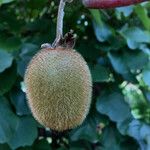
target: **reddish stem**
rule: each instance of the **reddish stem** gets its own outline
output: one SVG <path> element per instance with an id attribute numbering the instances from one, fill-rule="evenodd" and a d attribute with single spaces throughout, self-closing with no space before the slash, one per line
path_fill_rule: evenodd
<path id="1" fill-rule="evenodd" d="M 84 5 L 86 6 L 84 7 L 93 8 L 103 8 L 101 9 L 113 8 L 117 7 L 126 6 L 139 3 L 148 1 L 150 0 L 82 0 Z"/>

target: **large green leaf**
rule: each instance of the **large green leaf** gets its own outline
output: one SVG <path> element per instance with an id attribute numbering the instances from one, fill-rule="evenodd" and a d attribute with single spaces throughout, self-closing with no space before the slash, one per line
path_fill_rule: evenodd
<path id="1" fill-rule="evenodd" d="M 96 112 L 94 112 L 90 114 L 82 125 L 75 129 L 71 132 L 70 137 L 72 141 L 84 140 L 95 143 L 98 142 L 99 138 L 99 136 L 98 132 L 97 127 L 103 119 L 103 117 L 99 114 Z M 89 133 L 91 134 L 88 134 Z"/>
<path id="2" fill-rule="evenodd" d="M 95 131 L 96 129 L 94 131 L 90 125 L 87 125 L 85 126 L 80 127 L 71 137 L 72 142 L 73 141 L 82 140 L 83 139 L 88 141 L 95 142 L 97 141 L 97 139 Z M 89 133 L 91 134 L 88 134 Z"/>
<path id="3" fill-rule="evenodd" d="M 113 67 L 116 72 L 120 74 L 127 74 L 129 72 L 128 69 L 127 65 L 126 64 L 123 59 L 123 57 L 121 57 L 122 55 L 115 53 L 108 53 L 108 56 Z"/>
<path id="4" fill-rule="evenodd" d="M 91 9 L 90 11 L 92 15 L 92 16 L 97 24 L 101 26 L 103 23 L 101 16 L 101 14 L 99 10 L 97 10 Z"/>
<path id="5" fill-rule="evenodd" d="M 127 7 L 122 7 L 116 8 L 116 14 L 121 20 L 121 16 L 122 14 L 126 17 L 128 17 L 132 14 L 133 10 L 133 6 L 125 6 Z"/>
<path id="6" fill-rule="evenodd" d="M 141 51 L 127 51 L 123 53 L 108 53 L 108 56 L 113 67 L 116 72 L 123 75 L 123 76 L 128 75 L 131 73 L 129 72 L 140 70 L 144 68 L 148 63 L 149 62 L 149 58 L 148 54 L 145 53 Z"/>
<path id="7" fill-rule="evenodd" d="M 32 9 L 39 9 L 43 7 L 46 3 L 48 0 L 31 0 L 26 4 L 28 4 L 28 8 L 29 7 Z"/>
<path id="8" fill-rule="evenodd" d="M 84 57 L 85 58 L 89 60 L 93 61 L 99 57 L 100 50 L 98 49 L 96 45 L 94 45 L 95 41 L 93 40 L 92 39 L 90 44 L 88 41 L 83 42 L 85 43 L 79 42 L 78 49 L 77 47 L 78 52 L 82 54 Z"/>
<path id="9" fill-rule="evenodd" d="M 111 79 L 110 74 L 111 74 L 109 70 L 106 68 L 100 65 L 95 65 L 97 66 L 91 67 L 92 79 L 93 77 L 93 82 L 106 82 L 110 81 L 110 77 Z"/>
<path id="10" fill-rule="evenodd" d="M 150 31 L 150 18 L 149 18 L 147 9 L 141 6 L 142 5 L 138 5 L 135 7 L 135 11 L 137 15 L 140 19 L 146 29 Z"/>
<path id="11" fill-rule="evenodd" d="M 149 56 L 143 52 L 141 51 L 128 51 L 130 52 L 126 52 L 124 53 L 124 57 L 123 57 L 125 62 L 130 69 L 131 70 L 143 69 L 145 65 L 146 66 L 148 64 L 149 60 Z"/>
<path id="12" fill-rule="evenodd" d="M 112 33 L 110 27 L 107 25 L 103 23 L 101 26 L 97 24 L 94 22 L 93 23 L 94 29 L 96 37 L 98 41 L 103 42 L 107 40 L 111 37 Z"/>
<path id="13" fill-rule="evenodd" d="M 5 69 L 9 68 L 12 64 L 13 59 L 12 55 L 4 51 L 1 51 L 0 49 L 0 73 L 4 71 Z"/>
<path id="14" fill-rule="evenodd" d="M 142 74 L 144 82 L 146 82 L 144 83 L 150 87 L 150 70 L 146 69 L 145 69 Z"/>
<path id="15" fill-rule="evenodd" d="M 10 98 L 12 103 L 14 106 L 16 110 L 17 115 L 23 116 L 21 115 L 27 115 L 31 114 L 31 113 L 27 104 L 27 100 L 25 94 L 22 90 L 18 88 L 14 88 L 11 92 L 10 94 Z"/>
<path id="16" fill-rule="evenodd" d="M 33 149 L 38 150 L 51 150 L 52 148 L 51 149 L 50 145 L 46 139 L 41 139 L 43 140 L 39 140 L 34 143 L 33 148 Z"/>
<path id="17" fill-rule="evenodd" d="M 22 146 L 28 146 L 32 145 L 35 140 L 37 137 L 38 132 L 37 131 L 37 125 L 35 121 L 32 117 L 28 116 L 24 117 L 19 118 L 18 127 L 17 125 L 16 131 L 15 133 L 9 141 L 8 143 L 11 148 L 14 149 L 15 149 Z"/>
<path id="18" fill-rule="evenodd" d="M 118 92 L 111 93 L 105 92 L 107 93 L 103 93 L 98 99 L 97 104 L 96 102 L 96 107 L 99 112 L 108 116 L 111 120 L 116 122 L 120 122 L 126 119 L 131 117 L 130 109 L 128 105 L 124 100 L 124 98 L 122 94 Z"/>
<path id="19" fill-rule="evenodd" d="M 87 149 L 91 150 L 91 146 L 89 142 L 84 140 L 80 141 L 82 142 L 76 141 L 78 142 L 70 142 L 70 143 L 69 147 L 70 146 L 69 150 L 82 150 L 86 148 Z M 66 150 L 66 149 L 65 148 L 65 150 Z"/>
<path id="20" fill-rule="evenodd" d="M 0 6 L 2 4 L 9 3 L 13 1 L 16 1 L 14 0 L 0 0 Z"/>
<path id="21" fill-rule="evenodd" d="M 144 137 L 143 139 L 143 135 L 147 134 L 148 133 L 149 135 L 149 127 L 145 129 L 144 128 L 145 125 L 141 122 L 137 120 L 133 120 L 129 125 L 128 129 L 127 134 L 135 138 L 140 144 L 141 149 L 145 150 L 146 148 L 147 150 L 148 146 L 145 142 L 145 141 L 148 142 Z M 143 133 L 140 131 L 145 131 Z"/>
<path id="22" fill-rule="evenodd" d="M 0 75 L 0 94 L 4 94 L 10 90 L 15 82 L 17 77 L 16 71 L 16 67 L 14 64 L 11 68 L 7 69 L 2 73 Z"/>
<path id="23" fill-rule="evenodd" d="M 92 10 L 90 11 L 94 19 L 93 25 L 96 37 L 98 41 L 103 42 L 109 39 L 112 34 L 111 28 L 106 24 L 104 23 L 101 17 L 101 14 L 99 10 Z"/>
<path id="24" fill-rule="evenodd" d="M 24 74 L 28 64 L 32 57 L 34 56 L 38 49 L 38 46 L 34 44 L 28 43 L 24 43 L 22 46 L 22 48 L 20 54 L 20 58 L 17 62 L 17 70 L 18 74 L 22 76 L 23 78 L 24 76 Z"/>
<path id="25" fill-rule="evenodd" d="M 3 150 L 11 150 L 9 146 L 6 144 L 0 144 L 0 149 Z"/>
<path id="26" fill-rule="evenodd" d="M 6 98 L 5 98 L 1 96 L 0 97 L 0 143 L 5 143 L 9 141 L 13 136 L 15 132 L 16 128 L 18 124 L 18 117 L 13 113 L 9 104 Z"/>
<path id="27" fill-rule="evenodd" d="M 127 27 L 123 28 L 120 32 L 120 33 L 127 41 L 127 45 L 128 43 L 129 48 L 134 49 L 138 48 L 139 47 L 141 43 L 149 43 L 150 41 L 150 32 L 146 31 L 144 31 L 141 29 L 137 27 L 132 27 L 130 28 Z"/>
<path id="28" fill-rule="evenodd" d="M 21 45 L 21 41 L 19 37 L 13 37 L 15 36 L 9 37 L 5 37 L 7 36 L 0 35 L 0 49 L 7 51 L 11 51 L 10 52 L 14 51 L 18 51 L 19 50 Z"/>

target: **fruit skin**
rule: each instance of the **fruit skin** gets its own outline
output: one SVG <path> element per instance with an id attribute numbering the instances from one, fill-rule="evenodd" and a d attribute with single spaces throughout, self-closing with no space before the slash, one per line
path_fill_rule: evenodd
<path id="1" fill-rule="evenodd" d="M 26 94 L 27 94 L 28 102 L 34 117 L 43 125 L 53 130 L 60 131 L 60 132 L 66 130 L 71 129 L 79 125 L 83 122 L 87 115 L 90 107 L 92 92 L 92 84 L 91 75 L 88 67 L 85 61 L 81 55 L 76 51 L 71 49 L 67 49 L 59 47 L 55 49 L 43 49 L 35 55 L 29 64 L 26 71 L 25 76 L 25 84 L 27 89 Z"/>
<path id="2" fill-rule="evenodd" d="M 112 8 L 126 6 L 135 4 L 148 1 L 149 0 L 82 0 L 82 1 L 85 6 L 86 7 L 90 8 L 94 8 L 98 9 L 99 8 L 103 9 Z"/>

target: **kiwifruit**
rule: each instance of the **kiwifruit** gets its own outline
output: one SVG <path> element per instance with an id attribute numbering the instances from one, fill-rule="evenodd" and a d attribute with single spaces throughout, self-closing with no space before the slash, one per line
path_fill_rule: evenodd
<path id="1" fill-rule="evenodd" d="M 28 66 L 25 75 L 25 83 L 27 91 L 26 90 L 29 105 L 34 117 L 43 125 L 53 130 L 58 131 L 62 131 L 66 130 L 71 129 L 81 124 L 84 120 L 89 110 L 91 101 L 92 90 L 92 86 L 91 75 L 87 64 L 81 55 L 76 51 L 72 49 L 62 48 L 63 47 L 58 47 L 53 49 L 49 48 L 44 48 L 41 50 L 33 57 Z"/>

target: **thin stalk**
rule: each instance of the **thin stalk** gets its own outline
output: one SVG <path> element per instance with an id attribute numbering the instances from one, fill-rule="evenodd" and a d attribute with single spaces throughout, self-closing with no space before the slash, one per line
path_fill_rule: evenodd
<path id="1" fill-rule="evenodd" d="M 68 0 L 60 0 L 60 2 L 58 10 L 57 24 L 56 31 L 56 38 L 53 44 L 52 45 L 53 47 L 57 47 L 56 46 L 59 42 L 60 40 L 63 36 L 63 25 L 64 11 L 65 5 Z"/>
<path id="2" fill-rule="evenodd" d="M 44 48 L 42 49 L 47 48 L 51 48 L 49 49 L 54 48 L 59 45 L 59 43 L 61 39 L 62 37 L 63 39 L 63 25 L 64 11 L 65 6 L 66 2 L 72 3 L 71 2 L 74 0 L 60 0 L 60 2 L 58 10 L 57 22 L 56 31 L 56 37 L 52 45 L 49 43 L 45 43 L 41 45 L 41 48 Z"/>

